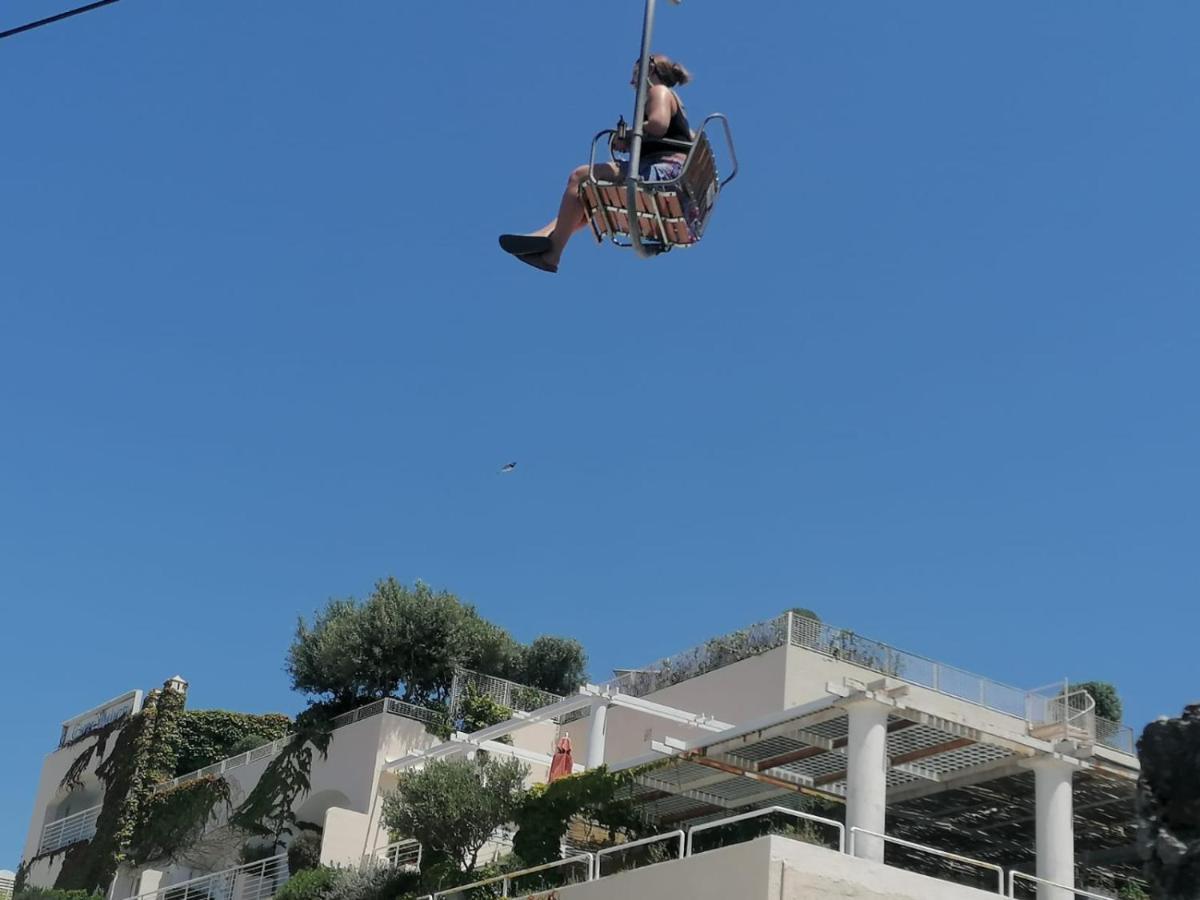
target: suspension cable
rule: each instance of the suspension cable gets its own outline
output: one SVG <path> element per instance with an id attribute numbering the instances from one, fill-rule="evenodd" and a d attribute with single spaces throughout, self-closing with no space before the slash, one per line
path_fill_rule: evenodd
<path id="1" fill-rule="evenodd" d="M 0 32 L 0 39 L 6 38 L 72 17 L 105 6 L 118 2 L 118 0 L 95 0 L 97 1 L 77 8 Z"/>

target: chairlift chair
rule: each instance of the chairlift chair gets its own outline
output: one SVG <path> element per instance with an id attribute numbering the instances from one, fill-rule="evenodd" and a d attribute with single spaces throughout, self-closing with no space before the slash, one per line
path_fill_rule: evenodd
<path id="1" fill-rule="evenodd" d="M 617 247 L 638 249 L 642 255 L 654 255 L 679 247 L 691 247 L 699 242 L 706 228 L 720 192 L 737 175 L 738 165 L 729 123 L 726 115 L 715 113 L 705 118 L 692 142 L 659 139 L 662 143 L 674 144 L 687 154 L 680 175 L 673 180 L 648 182 L 631 174 L 626 182 L 605 181 L 596 177 L 595 160 L 598 145 L 605 136 L 609 138 L 610 158 L 617 159 L 613 148 L 616 137 L 624 138 L 621 127 L 601 131 L 593 138 L 589 160 L 589 176 L 580 184 L 580 198 L 597 242 L 602 243 L 606 237 Z M 720 123 L 731 160 L 731 172 L 721 179 L 707 130 L 712 123 Z M 631 189 L 637 208 L 635 231 L 630 229 Z"/>

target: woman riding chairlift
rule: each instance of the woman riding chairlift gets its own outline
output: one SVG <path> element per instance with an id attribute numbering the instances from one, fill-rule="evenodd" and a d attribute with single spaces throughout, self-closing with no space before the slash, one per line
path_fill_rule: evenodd
<path id="1" fill-rule="evenodd" d="M 673 88 L 689 83 L 691 75 L 681 64 L 661 55 L 651 55 L 647 69 L 648 91 L 643 129 L 644 136 L 639 171 L 642 181 L 649 183 L 675 181 L 680 178 L 688 153 L 681 146 L 690 144 L 694 139 L 683 104 Z M 502 248 L 523 262 L 547 272 L 556 272 L 563 252 L 573 234 L 588 225 L 590 220 L 581 197 L 581 186 L 590 179 L 597 182 L 622 183 L 628 176 L 628 163 L 609 162 L 578 166 L 571 174 L 561 200 L 558 215 L 542 228 L 529 234 L 504 234 L 499 239 Z M 615 136 L 611 148 L 617 152 L 627 152 L 628 138 Z M 635 61 L 630 84 L 637 89 L 639 64 Z"/>

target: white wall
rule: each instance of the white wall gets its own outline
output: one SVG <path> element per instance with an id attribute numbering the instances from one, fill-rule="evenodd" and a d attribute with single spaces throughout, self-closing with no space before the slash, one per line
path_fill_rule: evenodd
<path id="1" fill-rule="evenodd" d="M 558 890 L 560 900 L 629 900 L 634 897 L 661 900 L 844 900 L 994 900 L 998 895 L 855 858 L 837 852 L 782 837 L 770 836 L 744 843 Z"/>
<path id="2" fill-rule="evenodd" d="M 857 900 L 989 900 L 995 900 L 997 894 L 852 857 L 824 848 L 785 838 L 773 836 L 759 840 L 770 842 L 770 866 L 771 884 L 768 895 L 774 900 L 819 900 L 835 897 Z"/>
<path id="3" fill-rule="evenodd" d="M 770 896 L 770 838 L 762 839 L 716 850 L 685 859 L 659 864 L 606 877 L 597 881 L 565 887 L 558 890 L 560 900 L 640 900 L 647 897 L 656 900 L 779 900 Z"/>
<path id="4" fill-rule="evenodd" d="M 96 744 L 96 737 L 89 737 L 72 746 L 52 751 L 44 758 L 22 857 L 25 862 L 37 854 L 44 826 L 49 822 L 100 804 L 103 797 L 103 787 L 93 772 L 98 761 L 94 754 L 88 771 L 82 778 L 83 788 L 69 793 L 59 787 L 71 764 L 85 751 Z M 119 729 L 107 739 L 106 751 L 111 752 L 118 738 Z M 28 881 L 31 885 L 49 887 L 40 880 L 34 882 L 32 873 Z"/>
<path id="5" fill-rule="evenodd" d="M 350 868 L 358 865 L 364 855 L 364 847 L 367 841 L 369 818 L 366 813 L 361 813 L 335 807 L 328 810 L 322 823 L 324 828 L 319 861 L 324 865 Z"/>
<path id="6" fill-rule="evenodd" d="M 829 682 L 841 685 L 846 677 L 869 683 L 884 677 L 876 671 L 802 647 L 790 646 L 786 648 L 786 707 L 792 707 L 828 696 L 824 686 Z M 1024 719 L 982 707 L 973 703 L 912 684 L 902 703 L 908 698 L 918 707 L 934 715 L 964 724 L 1003 737 L 1018 739 L 1028 738 L 1028 731 Z M 896 680 L 904 681 L 902 671 Z"/>
<path id="7" fill-rule="evenodd" d="M 785 708 L 785 696 L 787 655 L 786 648 L 781 647 L 646 695 L 645 699 L 693 713 L 706 714 L 735 725 Z M 605 760 L 609 765 L 642 755 L 649 751 L 649 740 L 661 740 L 667 736 L 687 740 L 707 734 L 701 730 L 664 720 L 645 713 L 613 707 L 608 712 Z M 571 736 L 577 762 L 586 763 L 588 737 L 591 717 L 568 724 L 565 729 Z"/>

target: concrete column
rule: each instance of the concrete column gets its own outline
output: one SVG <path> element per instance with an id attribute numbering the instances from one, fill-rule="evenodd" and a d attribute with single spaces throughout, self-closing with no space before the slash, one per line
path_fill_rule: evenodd
<path id="1" fill-rule="evenodd" d="M 887 766 L 887 707 L 870 700 L 862 699 L 847 706 L 849 725 L 847 751 L 847 786 L 846 823 L 849 841 L 849 828 L 856 827 L 880 834 L 885 833 Z M 884 857 L 884 843 L 881 839 L 859 833 L 854 836 L 855 856 L 882 863 Z"/>
<path id="2" fill-rule="evenodd" d="M 1068 890 L 1039 885 L 1038 900 L 1074 900 L 1074 849 L 1072 777 L 1076 767 L 1060 759 L 1043 758 L 1031 762 L 1035 775 L 1036 822 L 1036 869 L 1038 877 L 1065 886 Z"/>
<path id="3" fill-rule="evenodd" d="M 595 698 L 592 703 L 586 769 L 592 769 L 604 764 L 605 754 L 606 723 L 609 704 L 601 698 Z"/>

